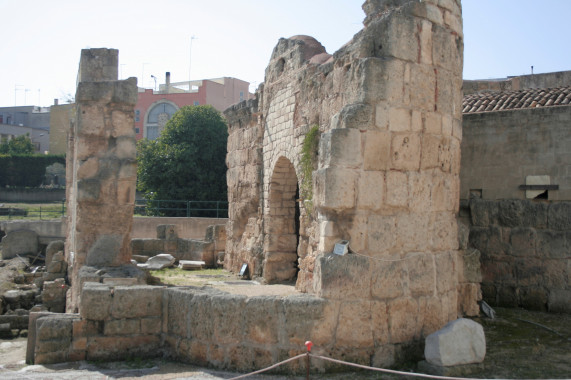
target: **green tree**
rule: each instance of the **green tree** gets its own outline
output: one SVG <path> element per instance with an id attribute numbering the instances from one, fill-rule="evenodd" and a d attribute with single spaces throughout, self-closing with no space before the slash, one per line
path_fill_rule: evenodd
<path id="1" fill-rule="evenodd" d="M 225 160 L 228 134 L 226 124 L 220 113 L 211 106 L 185 106 L 175 113 L 167 123 L 159 138 L 155 140 L 142 139 L 139 143 L 137 149 L 138 174 L 137 181 L 137 189 L 145 194 L 147 200 L 181 200 L 218 201 L 227 199 L 226 170 Z"/>
<path id="2" fill-rule="evenodd" d="M 8 141 L 5 140 L 0 143 L 0 154 L 15 155 L 20 155 L 33 154 L 35 149 L 35 148 L 28 134 L 18 136 Z"/>

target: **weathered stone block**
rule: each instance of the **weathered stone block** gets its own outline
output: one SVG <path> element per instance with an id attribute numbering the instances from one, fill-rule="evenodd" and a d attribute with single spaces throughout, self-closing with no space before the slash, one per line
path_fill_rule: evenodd
<path id="1" fill-rule="evenodd" d="M 108 336 L 123 335 L 129 335 L 138 334 L 141 332 L 140 325 L 140 319 L 118 319 L 114 320 L 104 321 L 104 335 Z"/>
<path id="2" fill-rule="evenodd" d="M 34 254 L 34 255 L 38 253 L 38 236 L 36 232 L 28 230 L 19 230 L 15 231 L 10 231 L 7 235 L 2 238 L 2 259 L 7 260 L 16 257 L 17 255 Z"/>
<path id="3" fill-rule="evenodd" d="M 373 115 L 374 111 L 371 105 L 362 103 L 352 103 L 344 106 L 341 110 L 338 117 L 339 121 L 338 128 L 347 128 L 360 130 L 367 129 L 371 128 L 373 119 Z"/>
<path id="4" fill-rule="evenodd" d="M 339 314 L 339 320 L 343 322 L 338 324 L 335 335 L 336 339 L 336 346 L 347 347 L 357 347 L 362 348 L 374 346 L 373 331 L 371 324 L 371 301 L 347 301 L 341 303 Z"/>
<path id="5" fill-rule="evenodd" d="M 395 171 L 390 171 L 386 173 L 386 201 L 387 205 L 391 206 L 400 207 L 406 207 L 408 204 L 409 197 L 408 178 L 406 173 Z"/>
<path id="6" fill-rule="evenodd" d="M 134 336 L 101 336 L 90 338 L 87 349 L 87 357 L 91 360 L 119 360 L 134 357 L 150 357 L 155 356 L 160 347 L 160 338 L 155 335 L 138 335 Z"/>
<path id="7" fill-rule="evenodd" d="M 476 249 L 470 248 L 468 249 L 459 251 L 459 259 L 462 263 L 461 269 L 459 273 L 458 279 L 460 283 L 468 282 L 473 283 L 480 283 L 482 279 L 480 260 L 481 253 Z"/>
<path id="8" fill-rule="evenodd" d="M 112 300 L 111 288 L 108 286 L 90 282 L 86 282 L 83 286 L 81 294 L 82 301 L 80 307 L 80 313 L 83 318 L 90 320 L 105 320 L 109 317 Z"/>
<path id="9" fill-rule="evenodd" d="M 390 340 L 391 343 L 402 343 L 414 339 L 418 332 L 417 330 L 418 306 L 417 302 L 413 299 L 404 297 L 403 298 L 399 298 L 388 303 L 389 324 Z"/>
<path id="10" fill-rule="evenodd" d="M 376 171 L 370 171 L 366 172 L 361 172 L 361 175 L 358 184 L 357 207 L 367 209 L 377 210 L 383 206 L 384 200 L 385 176 L 384 172 Z"/>
<path id="11" fill-rule="evenodd" d="M 388 300 L 403 296 L 405 293 L 405 289 L 407 282 L 406 264 L 402 261 L 383 261 L 375 260 L 372 264 L 371 296 L 375 299 L 382 300 Z"/>
<path id="12" fill-rule="evenodd" d="M 119 286 L 114 288 L 114 291 L 110 313 L 112 317 L 117 319 L 126 318 L 131 318 L 154 317 L 161 316 L 162 310 L 162 297 L 163 287 L 143 286 L 131 286 L 127 287 Z"/>
<path id="13" fill-rule="evenodd" d="M 413 255 L 406 261 L 408 269 L 408 286 L 411 296 L 415 298 L 422 296 L 432 296 L 435 292 L 435 283 L 437 279 L 435 277 L 435 268 L 433 255 L 429 253 L 426 254 L 418 253 Z"/>
<path id="14" fill-rule="evenodd" d="M 548 214 L 548 228 L 555 230 L 571 230 L 571 202 L 558 202 L 549 205 Z"/>
<path id="15" fill-rule="evenodd" d="M 535 230 L 530 228 L 513 228 L 511 231 L 510 241 L 512 249 L 511 248 L 511 253 L 516 256 L 521 256 L 525 257 L 536 256 L 536 248 L 537 234 Z"/>
<path id="16" fill-rule="evenodd" d="M 385 252 L 389 251 L 396 245 L 396 219 L 394 216 L 376 215 L 371 215 L 368 220 L 367 231 L 368 248 L 371 255 L 375 257 L 379 257 L 379 254 Z"/>
<path id="17" fill-rule="evenodd" d="M 54 313 L 52 316 L 42 317 L 36 321 L 36 332 L 37 342 L 43 342 L 53 340 L 58 341 L 62 345 L 62 349 L 70 346 L 65 347 L 65 341 L 71 342 L 73 322 L 75 317 L 62 316 Z M 36 349 L 42 351 L 38 346 Z"/>
<path id="18" fill-rule="evenodd" d="M 447 319 L 443 312 L 442 300 L 437 297 L 422 297 L 418 299 L 419 307 L 417 325 L 422 337 L 426 336 L 441 328 L 444 323 L 446 323 Z"/>
<path id="19" fill-rule="evenodd" d="M 166 293 L 163 301 L 167 303 L 166 327 L 169 334 L 175 334 L 179 335 L 183 338 L 190 338 L 190 332 L 189 317 L 190 313 L 189 310 L 194 294 L 186 289 L 178 289 L 172 288 L 164 290 Z"/>
<path id="20" fill-rule="evenodd" d="M 432 247 L 435 251 L 458 250 L 458 233 L 456 216 L 450 212 L 436 212 L 431 214 L 430 224 L 432 231 Z"/>
<path id="21" fill-rule="evenodd" d="M 217 295 L 212 297 L 212 301 L 211 305 L 213 324 L 213 341 L 220 345 L 238 344 L 244 340 L 244 326 L 245 322 L 242 313 L 244 309 L 247 297 L 239 295 Z"/>
<path id="22" fill-rule="evenodd" d="M 354 207 L 355 203 L 356 188 L 355 184 L 358 178 L 358 173 L 350 169 L 321 169 L 316 172 L 315 189 L 316 198 L 314 201 L 316 206 L 325 210 L 330 209 L 341 210 Z"/>
<path id="23" fill-rule="evenodd" d="M 525 201 L 513 199 L 507 200 L 502 200 L 498 202 L 498 218 L 501 225 L 508 227 L 517 227 L 522 226 L 523 222 L 523 213 L 525 206 Z"/>
<path id="24" fill-rule="evenodd" d="M 495 224 L 498 218 L 498 202 L 476 199 L 470 199 L 470 213 L 472 225 L 478 227 L 487 227 L 491 224 Z"/>
<path id="25" fill-rule="evenodd" d="M 448 292 L 453 289 L 456 290 L 457 280 L 457 274 L 455 268 L 457 267 L 456 256 L 453 252 L 445 252 L 440 254 L 435 255 L 436 275 L 437 280 L 436 282 L 436 286 L 438 293 L 443 294 Z"/>
<path id="26" fill-rule="evenodd" d="M 405 252 L 418 251 L 426 247 L 426 243 L 430 241 L 430 215 L 425 213 L 401 213 L 396 216 L 396 247 L 400 248 Z"/>
<path id="27" fill-rule="evenodd" d="M 420 137 L 418 133 L 402 133 L 396 134 L 395 132 L 392 136 L 391 147 L 391 169 L 413 171 L 418 170 L 420 166 L 421 142 Z"/>
<path id="28" fill-rule="evenodd" d="M 315 345 L 324 345 L 330 343 L 331 336 L 333 336 L 335 327 L 337 322 L 337 316 L 331 305 L 331 302 L 324 299 L 308 295 L 302 295 L 282 299 L 285 319 L 282 328 L 285 334 L 280 334 L 280 344 L 296 346 L 301 346 L 310 338 Z"/>
<path id="29" fill-rule="evenodd" d="M 389 112 L 389 120 L 388 127 L 389 131 L 396 132 L 406 132 L 411 130 L 412 111 L 407 108 L 390 108 L 388 112 Z"/>
<path id="30" fill-rule="evenodd" d="M 351 298 L 356 299 L 368 298 L 370 293 L 371 285 L 370 259 L 365 257 L 348 254 L 344 256 L 340 256 L 335 254 L 329 254 L 317 258 L 316 263 L 316 271 L 320 280 L 318 293 L 321 297 L 335 299 L 347 299 Z M 346 285 L 351 283 L 351 287 Z"/>
<path id="31" fill-rule="evenodd" d="M 85 264 L 91 266 L 107 266 L 111 265 L 116 261 L 125 238 L 123 235 L 117 234 L 99 234 L 96 240 L 87 252 Z"/>
<path id="32" fill-rule="evenodd" d="M 245 341 L 257 344 L 277 343 L 279 334 L 279 323 L 280 315 L 283 315 L 283 307 L 278 297 L 253 297 L 246 300 L 243 311 L 244 325 L 244 337 Z"/>

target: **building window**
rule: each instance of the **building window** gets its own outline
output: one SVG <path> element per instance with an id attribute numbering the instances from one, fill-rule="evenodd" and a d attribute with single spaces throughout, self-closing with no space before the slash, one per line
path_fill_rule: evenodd
<path id="1" fill-rule="evenodd" d="M 140 129 L 139 128 L 135 128 L 135 133 L 138 134 L 140 133 Z"/>
<path id="2" fill-rule="evenodd" d="M 194 101 L 194 106 L 198 106 L 199 105 L 199 101 Z"/>
<path id="3" fill-rule="evenodd" d="M 151 140 L 153 140 L 159 137 L 160 133 L 164 128 L 167 122 L 173 115 L 177 110 L 177 106 L 169 102 L 163 102 L 153 105 L 148 111 L 145 124 L 145 137 Z"/>
<path id="4" fill-rule="evenodd" d="M 4 123 L 3 122 L 3 116 L 4 115 L 0 114 L 0 124 Z"/>
<path id="5" fill-rule="evenodd" d="M 140 116 L 136 115 L 135 118 L 135 122 L 139 122 L 140 120 Z"/>
<path id="6" fill-rule="evenodd" d="M 244 99 L 244 92 L 242 91 L 240 91 L 240 101 L 243 101 Z"/>

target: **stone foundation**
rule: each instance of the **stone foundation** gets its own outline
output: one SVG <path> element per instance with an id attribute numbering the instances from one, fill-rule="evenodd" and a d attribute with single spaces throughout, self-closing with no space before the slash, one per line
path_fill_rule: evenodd
<path id="1" fill-rule="evenodd" d="M 159 357 L 166 355 L 174 359 L 199 365 L 242 371 L 261 368 L 306 351 L 304 342 L 310 340 L 315 344 L 312 352 L 368 365 L 390 366 L 412 350 L 420 353 L 420 335 L 415 331 L 434 330 L 429 324 L 439 324 L 437 314 L 423 319 L 412 315 L 405 320 L 399 320 L 402 310 L 412 311 L 410 302 L 335 301 L 309 295 L 248 297 L 230 294 L 212 289 L 155 287 L 151 286 L 113 286 L 104 284 L 86 283 L 83 289 L 80 314 L 32 313 L 29 353 L 36 364 L 81 360 L 118 360 L 136 357 Z M 305 362 L 295 361 L 283 370 L 292 373 L 305 371 Z M 320 361 L 312 361 L 313 370 L 333 369 L 330 365 Z"/>

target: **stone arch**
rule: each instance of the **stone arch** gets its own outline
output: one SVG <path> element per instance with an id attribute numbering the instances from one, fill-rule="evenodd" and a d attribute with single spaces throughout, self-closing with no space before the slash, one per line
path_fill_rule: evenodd
<path id="1" fill-rule="evenodd" d="M 268 198 L 268 207 L 266 211 L 266 219 L 264 225 L 265 232 L 264 255 L 265 259 L 263 276 L 268 283 L 285 282 L 295 280 L 298 272 L 298 250 L 300 218 L 299 205 L 298 201 L 299 195 L 298 179 L 292 162 L 284 156 L 280 156 L 274 165 L 269 183 Z"/>
<path id="2" fill-rule="evenodd" d="M 157 138 L 167 122 L 179 108 L 174 102 L 164 99 L 162 99 L 155 102 L 148 107 L 144 120 L 144 137 L 153 140 Z"/>

